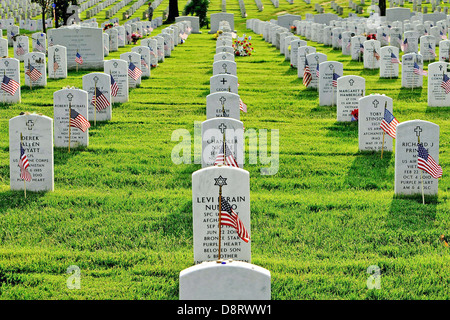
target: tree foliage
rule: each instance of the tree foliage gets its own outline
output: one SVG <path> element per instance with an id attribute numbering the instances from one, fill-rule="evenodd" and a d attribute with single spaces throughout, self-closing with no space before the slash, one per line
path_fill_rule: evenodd
<path id="1" fill-rule="evenodd" d="M 205 27 L 203 26 L 209 27 L 209 21 L 207 15 L 209 4 L 209 0 L 192 0 L 185 6 L 184 11 L 185 15 L 195 15 L 199 17 L 199 21 L 200 27 Z"/>

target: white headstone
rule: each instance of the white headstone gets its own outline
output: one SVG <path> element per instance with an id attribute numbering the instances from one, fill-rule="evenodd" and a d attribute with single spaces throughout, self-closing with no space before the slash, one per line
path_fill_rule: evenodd
<path id="1" fill-rule="evenodd" d="M 11 190 L 23 190 L 25 187 L 27 191 L 54 191 L 54 168 L 53 145 L 53 120 L 46 116 L 34 114 L 24 114 L 13 118 L 9 120 L 9 142 L 10 164 L 10 184 Z M 31 176 L 32 180 L 24 183 L 20 176 L 19 159 L 21 154 L 20 149 L 20 143 L 21 141 L 30 165 L 27 169 Z"/>
<path id="2" fill-rule="evenodd" d="M 419 67 L 419 68 L 423 70 L 423 60 L 421 54 L 412 53 L 402 55 L 402 79 L 401 84 L 403 88 L 418 88 L 422 87 L 423 81 L 423 76 L 418 74 L 414 73 L 414 68 L 415 62 Z"/>
<path id="3" fill-rule="evenodd" d="M 450 74 L 447 70 L 450 64 L 446 62 L 433 62 L 428 65 L 428 90 L 427 88 L 428 96 L 428 106 L 433 107 L 445 107 L 450 106 L 450 93 L 446 93 L 446 89 L 445 91 L 441 86 L 444 80 L 444 75 L 448 77 L 450 76 Z"/>
<path id="4" fill-rule="evenodd" d="M 337 121 L 352 121 L 352 111 L 359 108 L 359 99 L 364 96 L 365 92 L 365 78 L 359 76 L 351 75 L 339 77 L 337 83 Z"/>
<path id="5" fill-rule="evenodd" d="M 195 171 L 192 175 L 193 222 L 193 233 L 194 263 L 197 264 L 207 261 L 216 261 L 218 257 L 219 229 L 219 184 L 227 183 L 221 187 L 222 191 L 222 195 L 231 206 L 233 210 L 239 217 L 248 233 L 250 238 L 247 243 L 239 237 L 235 229 L 229 226 L 221 226 L 221 259 L 231 259 L 251 263 L 251 237 L 250 214 L 250 195 L 249 172 L 243 169 L 226 166 L 214 166 Z"/>
<path id="6" fill-rule="evenodd" d="M 422 179 L 423 181 L 423 192 L 427 195 L 437 195 L 438 191 L 438 180 L 427 173 L 417 168 L 418 145 L 418 138 L 423 145 L 428 151 L 429 155 L 434 159 L 436 163 L 439 163 L 439 126 L 431 122 L 420 120 L 410 120 L 398 124 L 396 130 L 395 153 L 395 189 L 394 191 L 396 195 L 405 195 L 422 194 Z"/>
<path id="7" fill-rule="evenodd" d="M 135 52 L 125 52 L 120 55 L 120 59 L 127 61 L 128 65 L 128 69 L 131 70 L 130 68 L 134 67 L 135 72 L 139 71 L 136 69 L 142 70 L 141 61 L 141 55 Z M 138 87 L 141 83 L 141 76 L 136 79 L 132 78 L 129 74 L 128 80 L 129 88 L 133 88 Z"/>
<path id="8" fill-rule="evenodd" d="M 69 143 L 69 104 L 71 109 L 77 112 L 87 120 L 89 120 L 88 113 L 88 94 L 86 91 L 78 89 L 63 89 L 56 91 L 53 95 L 54 117 L 54 143 L 55 147 L 68 147 Z M 70 147 L 75 148 L 81 146 L 88 146 L 89 142 L 89 129 L 87 129 L 83 132 L 80 128 L 70 127 Z"/>
<path id="9" fill-rule="evenodd" d="M 149 48 L 150 47 L 142 46 L 136 46 L 131 49 L 133 53 L 134 52 L 140 54 L 141 58 L 141 62 L 142 78 L 149 78 L 151 75 L 151 52 Z"/>
<path id="10" fill-rule="evenodd" d="M 210 93 L 219 92 L 232 92 L 237 94 L 238 92 L 238 79 L 236 76 L 227 74 L 221 74 L 210 77 Z"/>
<path id="11" fill-rule="evenodd" d="M 42 87 L 47 85 L 47 77 L 46 58 L 44 53 L 36 52 L 26 53 L 23 57 L 24 61 L 25 77 L 25 85 L 35 87 L 35 86 Z"/>
<path id="12" fill-rule="evenodd" d="M 111 102 L 111 82 L 109 74 L 97 72 L 93 72 L 82 76 L 83 90 L 88 92 L 88 119 L 95 122 L 98 121 L 107 121 L 111 120 L 112 113 Z M 96 91 L 96 99 L 94 104 L 93 98 Z"/>
<path id="13" fill-rule="evenodd" d="M 8 88 L 17 88 L 14 90 L 1 90 L 1 98 L 3 103 L 21 103 L 20 72 L 20 63 L 18 59 L 12 58 L 4 58 L 0 60 L 0 74 L 4 76 L 2 76 L 2 81 L 8 82 Z M 4 75 L 5 76 L 9 79 L 5 79 Z M 14 82 L 18 84 L 14 85 Z"/>
<path id="14" fill-rule="evenodd" d="M 206 118 L 208 119 L 222 117 L 229 117 L 240 121 L 240 110 L 239 106 L 240 98 L 237 94 L 230 92 L 218 92 L 207 95 L 206 100 Z"/>
<path id="15" fill-rule="evenodd" d="M 399 68 L 400 62 L 399 49 L 394 46 L 385 46 L 380 49 L 380 78 L 397 78 L 399 74 Z"/>
<path id="16" fill-rule="evenodd" d="M 383 146 L 384 151 L 392 151 L 393 142 L 393 138 L 386 134 L 384 136 L 384 145 L 383 142 L 383 131 L 380 126 L 381 122 L 384 117 L 384 110 L 385 108 L 393 114 L 393 99 L 387 96 L 376 94 L 371 94 L 371 95 L 363 97 L 359 99 L 358 116 L 358 126 L 359 148 L 360 151 L 381 151 Z"/>
<path id="17" fill-rule="evenodd" d="M 339 77 L 343 75 L 343 65 L 341 62 L 333 61 L 326 61 L 319 64 L 319 106 L 336 105 L 336 88 L 333 84 L 333 78 Z"/>
<path id="18" fill-rule="evenodd" d="M 49 78 L 56 79 L 67 78 L 67 51 L 65 47 L 59 45 L 55 45 L 48 48 L 48 74 Z"/>

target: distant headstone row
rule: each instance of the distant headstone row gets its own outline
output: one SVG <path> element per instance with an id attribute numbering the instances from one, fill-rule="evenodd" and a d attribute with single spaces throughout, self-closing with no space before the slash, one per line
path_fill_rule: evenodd
<path id="1" fill-rule="evenodd" d="M 243 300 L 271 300 L 270 271 L 251 264 L 250 195 L 250 181 L 249 172 L 243 169 L 243 154 L 244 148 L 243 123 L 240 119 L 240 110 L 247 111 L 242 108 L 242 102 L 238 94 L 238 87 L 232 28 L 229 21 L 217 21 L 218 29 L 222 32 L 217 39 L 213 65 L 213 75 L 210 79 L 210 92 L 206 100 L 206 120 L 201 124 L 202 140 L 202 168 L 192 174 L 193 224 L 194 261 L 195 265 L 180 272 L 180 299 L 185 300 Z"/>
<path id="2" fill-rule="evenodd" d="M 365 78 L 354 75 L 343 75 L 343 64 L 337 61 L 328 61 L 325 54 L 317 52 L 315 47 L 307 45 L 306 41 L 292 34 L 293 30 L 305 35 L 307 39 L 321 43 L 318 38 L 313 39 L 313 33 L 304 32 L 311 27 L 310 31 L 320 29 L 313 20 L 303 21 L 299 16 L 285 15 L 269 22 L 252 19 L 247 20 L 247 27 L 263 37 L 265 41 L 278 48 L 294 68 L 298 69 L 298 77 L 303 79 L 304 86 L 318 91 L 320 106 L 336 106 L 337 122 L 358 121 L 359 151 L 393 151 L 393 141 L 395 137 L 395 194 L 421 194 L 436 195 L 438 191 L 438 179 L 443 170 L 438 165 L 430 172 L 419 169 L 421 163 L 419 150 L 423 147 L 433 162 L 439 163 L 439 126 L 431 122 L 420 120 L 412 120 L 399 123 L 393 115 L 393 99 L 381 94 L 366 95 Z M 450 80 L 448 75 L 450 63 L 446 62 L 434 62 L 428 65 L 428 73 L 423 70 L 424 53 L 428 57 L 435 44 L 428 42 L 431 36 L 421 36 L 422 54 L 414 51 L 399 58 L 399 48 L 392 46 L 381 47 L 381 40 L 367 40 L 366 37 L 354 35 L 349 37 L 341 27 L 332 28 L 332 35 L 327 44 L 335 46 L 346 47 L 357 52 L 357 60 L 363 62 L 363 67 L 369 69 L 380 69 L 380 77 L 398 77 L 400 64 L 402 68 L 402 87 L 414 89 L 422 86 L 423 76 L 428 75 L 428 106 L 450 106 Z M 356 24 L 346 24 L 346 28 L 368 30 L 369 26 L 363 20 Z M 331 25 L 338 23 L 342 26 L 344 21 L 329 20 Z M 323 39 L 327 38 L 327 30 L 322 31 Z M 446 43 L 442 41 L 440 46 L 447 48 Z M 296 28 L 290 28 L 293 24 Z"/>

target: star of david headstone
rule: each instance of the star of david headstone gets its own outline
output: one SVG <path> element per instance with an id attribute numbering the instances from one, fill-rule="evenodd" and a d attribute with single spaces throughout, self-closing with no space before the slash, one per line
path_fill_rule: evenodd
<path id="1" fill-rule="evenodd" d="M 219 178 L 214 178 L 215 182 L 215 185 L 222 187 L 222 186 L 227 185 L 227 181 L 226 183 L 227 178 L 223 178 L 222 176 L 217 177 Z"/>

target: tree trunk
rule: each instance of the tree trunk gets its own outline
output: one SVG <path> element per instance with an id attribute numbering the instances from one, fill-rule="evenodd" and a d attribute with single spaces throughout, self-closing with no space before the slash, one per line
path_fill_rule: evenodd
<path id="1" fill-rule="evenodd" d="M 164 23 L 166 24 L 175 22 L 175 18 L 179 16 L 178 4 L 178 0 L 169 0 L 169 11 L 167 20 Z"/>
<path id="2" fill-rule="evenodd" d="M 43 33 L 46 33 L 45 16 L 46 18 L 45 10 L 43 7 L 42 12 L 42 19 L 43 29 Z"/>
<path id="3" fill-rule="evenodd" d="M 386 16 L 386 0 L 379 0 L 380 16 Z"/>

